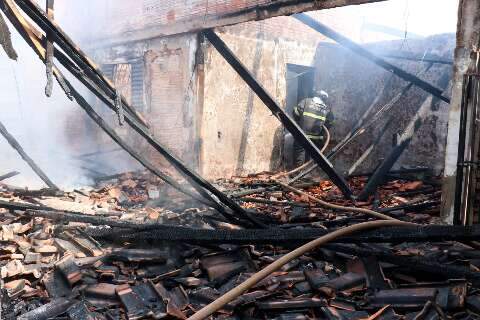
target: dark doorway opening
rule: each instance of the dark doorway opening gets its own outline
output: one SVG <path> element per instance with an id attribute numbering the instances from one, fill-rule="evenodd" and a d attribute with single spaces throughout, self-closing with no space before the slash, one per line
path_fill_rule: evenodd
<path id="1" fill-rule="evenodd" d="M 286 75 L 286 112 L 291 116 L 293 116 L 294 107 L 304 99 L 308 97 L 309 93 L 313 90 L 314 86 L 315 72 L 315 68 L 308 66 L 293 64 L 287 64 Z M 284 131 L 284 155 L 283 159 L 285 168 L 290 169 L 294 167 L 293 137 L 286 131 Z"/>
<path id="2" fill-rule="evenodd" d="M 293 108 L 301 101 L 308 96 L 309 93 L 313 90 L 314 82 L 315 69 L 313 67 L 294 64 L 287 64 L 286 79 L 286 110 L 291 116 L 293 113 Z"/>

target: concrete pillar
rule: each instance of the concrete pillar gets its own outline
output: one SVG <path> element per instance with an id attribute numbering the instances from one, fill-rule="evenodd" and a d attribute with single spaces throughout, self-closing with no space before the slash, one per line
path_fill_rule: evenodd
<path id="1" fill-rule="evenodd" d="M 474 71 L 474 67 L 477 56 L 476 52 L 480 49 L 480 0 L 460 0 L 459 4 L 457 34 L 457 45 L 455 51 L 455 58 L 453 76 L 453 80 L 452 97 L 450 106 L 446 152 L 443 188 L 442 209 L 442 217 L 445 222 L 449 223 L 453 222 L 455 187 L 455 182 L 457 167 L 458 146 L 460 117 L 460 110 L 462 95 L 462 89 L 463 77 L 465 73 Z"/>

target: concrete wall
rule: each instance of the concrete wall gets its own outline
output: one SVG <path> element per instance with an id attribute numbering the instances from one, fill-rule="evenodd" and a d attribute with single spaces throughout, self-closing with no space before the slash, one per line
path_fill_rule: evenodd
<path id="1" fill-rule="evenodd" d="M 316 88 L 327 90 L 330 96 L 329 102 L 335 115 L 335 124 L 331 131 L 332 135 L 332 147 L 338 143 L 351 129 L 380 93 L 381 98 L 374 107 L 374 112 L 378 110 L 400 92 L 406 82 L 350 51 L 336 45 L 320 44 L 316 55 Z M 334 165 L 342 171 L 347 171 L 353 164 L 369 147 L 378 136 L 387 119 L 392 116 L 393 122 L 373 151 L 356 171 L 366 171 L 373 170 L 392 148 L 393 135 L 401 133 L 416 112 L 429 95 L 415 86 L 406 94 L 364 134 L 342 151 L 333 161 Z M 429 166 L 439 173 L 443 170 L 448 116 L 448 105 L 444 103 L 432 105 L 430 113 L 424 124 L 413 138 L 410 146 L 397 162 L 397 166 Z M 369 45 L 368 49 L 380 55 L 386 52 L 403 52 L 421 57 L 425 54 L 432 54 L 447 59 L 452 59 L 454 44 L 454 34 L 434 36 L 424 39 L 387 42 Z M 435 65 L 419 77 L 441 88 L 447 88 L 451 75 L 452 67 L 448 65 Z M 427 63 L 397 60 L 389 60 L 394 64 L 413 74 L 419 74 L 427 68 Z M 385 85 L 385 94 L 381 91 Z"/>

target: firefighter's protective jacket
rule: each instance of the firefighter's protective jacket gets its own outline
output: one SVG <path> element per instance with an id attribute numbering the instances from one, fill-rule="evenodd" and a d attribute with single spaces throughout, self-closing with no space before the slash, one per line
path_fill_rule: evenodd
<path id="1" fill-rule="evenodd" d="M 317 97 L 307 98 L 301 101 L 294 109 L 294 118 L 310 139 L 315 140 L 323 140 L 323 130 L 322 126 L 325 125 L 327 128 L 331 126 L 333 122 L 333 115 L 330 109 L 321 98 Z"/>

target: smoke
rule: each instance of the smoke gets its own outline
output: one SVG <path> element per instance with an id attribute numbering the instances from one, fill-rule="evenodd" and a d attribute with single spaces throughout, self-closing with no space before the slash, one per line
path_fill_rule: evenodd
<path id="1" fill-rule="evenodd" d="M 55 84 L 52 98 L 47 98 L 44 94 L 44 87 L 46 83 L 45 67 L 10 24 L 14 46 L 18 53 L 19 57 L 17 62 L 11 61 L 0 49 L 0 104 L 2 108 L 0 119 L 21 144 L 25 150 L 57 185 L 64 188 L 89 184 L 93 176 L 135 170 L 140 167 L 123 151 L 113 150 L 118 148 L 111 139 L 99 131 L 97 127 L 74 102 L 69 101 L 59 87 Z M 423 37 L 435 34 L 455 31 L 456 25 L 458 0 L 442 0 L 440 6 L 437 0 L 392 0 L 366 5 L 346 7 L 318 12 L 319 17 L 346 35 L 359 42 L 368 42 L 397 39 Z M 119 2 L 86 0 L 81 6 L 75 6 L 75 11 L 69 9 L 70 1 L 57 1 L 55 11 L 57 21 L 65 30 L 85 51 L 89 52 L 90 41 L 100 28 L 115 28 L 108 24 L 120 24 L 124 21 L 105 21 L 102 12 L 108 12 L 108 3 L 118 11 L 124 1 Z M 2 153 L 0 164 L 0 174 L 16 169 L 22 174 L 5 182 L 12 184 L 34 188 L 45 186 L 11 147 L 0 136 L 0 149 Z M 85 94 L 89 101 L 99 110 L 107 110 L 97 99 Z M 110 111 L 101 113 L 113 122 L 114 116 Z M 45 0 L 38 0 L 42 7 Z M 104 153 L 94 154 L 101 151 L 112 151 Z M 79 156 L 94 153 L 84 157 Z"/>
<path id="2" fill-rule="evenodd" d="M 457 25 L 458 0 L 391 0 L 382 2 L 337 8 L 325 11 L 325 18 L 336 17 L 332 22 L 335 23 L 338 21 L 348 21 L 344 26 L 350 37 L 361 43 L 374 42 L 389 40 L 394 40 L 404 38 L 411 39 L 415 38 L 426 37 L 437 34 L 448 33 L 455 33 Z"/>
<path id="3" fill-rule="evenodd" d="M 45 66 L 9 23 L 14 47 L 18 54 L 17 62 L 10 60 L 2 49 L 0 52 L 0 87 L 2 91 L 0 95 L 0 105 L 2 109 L 0 119 L 9 131 L 18 141 L 29 155 L 54 183 L 60 187 L 67 189 L 90 184 L 93 176 L 104 175 L 136 169 L 140 168 L 104 134 L 99 132 L 95 124 L 85 114 L 76 103 L 69 100 L 55 81 L 52 97 L 47 98 L 44 92 L 46 81 Z M 0 174 L 15 170 L 22 174 L 3 182 L 12 185 L 34 189 L 45 187 L 43 183 L 20 157 L 17 152 L 8 145 L 4 138 L 0 136 L 1 159 L 0 164 Z M 96 100 L 92 99 L 90 94 L 82 90 L 86 97 L 101 109 L 107 109 Z M 81 155 L 101 151 L 111 151 L 104 153 L 82 156 Z M 75 80 L 71 82 L 81 88 Z"/>

